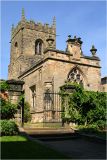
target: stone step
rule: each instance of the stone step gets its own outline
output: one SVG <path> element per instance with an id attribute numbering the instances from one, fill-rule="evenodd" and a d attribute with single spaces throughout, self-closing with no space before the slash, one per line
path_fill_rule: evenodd
<path id="1" fill-rule="evenodd" d="M 68 131 L 45 131 L 47 130 L 43 131 L 34 131 L 30 130 L 32 131 L 24 130 L 27 134 L 32 135 L 46 135 L 44 136 L 49 135 L 61 135 L 68 134 L 72 134 L 74 132 Z"/>
<path id="2" fill-rule="evenodd" d="M 43 136 L 47 137 L 58 136 L 56 137 L 67 136 L 71 136 L 71 134 L 75 133 L 75 131 L 71 129 L 61 128 L 57 129 L 53 128 L 24 128 L 24 132 L 25 132 L 29 135 L 31 135 L 35 137 L 40 137 L 38 136 L 45 137 Z"/>
<path id="3" fill-rule="evenodd" d="M 32 127 L 34 128 L 30 127 L 25 127 L 23 128 L 25 132 L 32 133 L 39 133 L 37 134 L 41 133 L 39 134 L 43 133 L 47 133 L 45 134 L 50 133 L 48 134 L 53 133 L 74 133 L 74 130 L 73 129 L 61 128 L 38 128 Z"/>
<path id="4" fill-rule="evenodd" d="M 42 130 L 40 131 L 45 130 L 49 131 L 48 130 L 52 131 L 53 129 L 53 131 L 56 130 L 54 131 L 58 130 L 56 131 L 62 130 L 69 131 L 67 130 L 71 131 L 73 129 L 67 128 L 63 128 L 65 127 L 60 128 L 56 128 L 44 127 L 39 128 L 41 127 L 34 127 L 30 126 L 32 127 L 23 127 L 25 131 L 26 130 Z"/>
<path id="5" fill-rule="evenodd" d="M 62 123 L 58 123 L 52 122 L 54 123 L 50 122 L 45 123 L 37 122 L 35 123 L 26 123 L 25 122 L 24 127 L 28 127 L 41 128 L 61 128 L 62 127 Z"/>

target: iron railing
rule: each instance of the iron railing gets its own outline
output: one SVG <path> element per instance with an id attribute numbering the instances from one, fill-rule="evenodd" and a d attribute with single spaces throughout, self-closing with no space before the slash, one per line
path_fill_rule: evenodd
<path id="1" fill-rule="evenodd" d="M 44 93 L 44 122 L 62 122 L 61 115 L 62 111 L 61 102 L 62 104 L 61 100 L 61 97 L 59 93 Z"/>

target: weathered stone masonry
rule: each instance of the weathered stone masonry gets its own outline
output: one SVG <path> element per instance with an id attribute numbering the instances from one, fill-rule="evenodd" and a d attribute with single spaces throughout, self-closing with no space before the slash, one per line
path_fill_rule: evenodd
<path id="1" fill-rule="evenodd" d="M 25 99 L 31 104 L 32 122 L 43 122 L 44 113 L 44 109 L 43 96 L 44 92 L 48 90 L 51 92 L 58 92 L 61 85 L 62 85 L 67 81 L 71 81 L 84 84 L 83 85 L 86 90 L 101 91 L 101 86 L 100 59 L 96 55 L 97 50 L 93 45 L 90 51 L 92 55 L 86 57 L 82 51 L 82 43 L 81 38 L 74 37 L 68 36 L 68 40 L 66 41 L 67 45 L 65 51 L 61 51 L 56 48 L 56 22 L 54 17 L 51 27 L 47 24 L 43 25 L 40 23 L 36 23 L 32 21 L 27 21 L 25 18 L 24 13 L 22 13 L 22 19 L 15 28 L 12 28 L 11 49 L 11 55 L 9 69 L 9 74 L 8 79 L 19 79 L 25 82 L 24 88 L 25 92 Z"/>

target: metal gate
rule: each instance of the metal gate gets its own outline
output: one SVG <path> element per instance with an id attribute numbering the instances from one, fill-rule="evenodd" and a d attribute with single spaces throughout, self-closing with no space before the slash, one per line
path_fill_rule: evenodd
<path id="1" fill-rule="evenodd" d="M 61 115 L 62 111 L 61 106 L 61 97 L 59 93 L 50 93 L 46 92 L 45 94 L 44 92 L 44 122 L 62 122 Z"/>

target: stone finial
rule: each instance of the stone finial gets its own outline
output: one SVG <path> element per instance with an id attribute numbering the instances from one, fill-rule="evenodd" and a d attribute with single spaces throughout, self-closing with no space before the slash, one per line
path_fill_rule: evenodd
<path id="1" fill-rule="evenodd" d="M 55 29 L 56 27 L 56 17 L 54 15 L 53 20 L 53 24 L 52 24 Z"/>
<path id="2" fill-rule="evenodd" d="M 48 28 L 49 24 L 48 23 L 45 24 Z M 40 24 L 40 23 L 39 22 L 39 24 Z"/>
<path id="3" fill-rule="evenodd" d="M 72 38 L 71 37 L 71 35 L 68 35 L 68 39 Z"/>
<path id="4" fill-rule="evenodd" d="M 22 12 L 21 19 L 23 21 L 25 21 L 25 15 L 24 8 L 22 8 Z"/>
<path id="5" fill-rule="evenodd" d="M 68 40 L 66 42 L 70 43 L 68 42 L 73 43 L 77 43 L 81 45 L 82 45 L 83 41 L 82 43 L 80 36 L 78 39 L 75 35 L 74 38 L 71 38 L 71 35 L 68 35 Z"/>
<path id="6" fill-rule="evenodd" d="M 52 37 L 52 36 L 49 35 L 49 38 L 45 41 L 47 41 L 48 45 L 49 48 L 53 48 L 54 40 Z"/>
<path id="7" fill-rule="evenodd" d="M 96 49 L 94 45 L 92 45 L 92 48 L 90 50 L 92 54 L 92 56 L 96 56 L 97 49 Z"/>
<path id="8" fill-rule="evenodd" d="M 76 39 L 77 38 L 75 34 L 74 39 Z"/>

